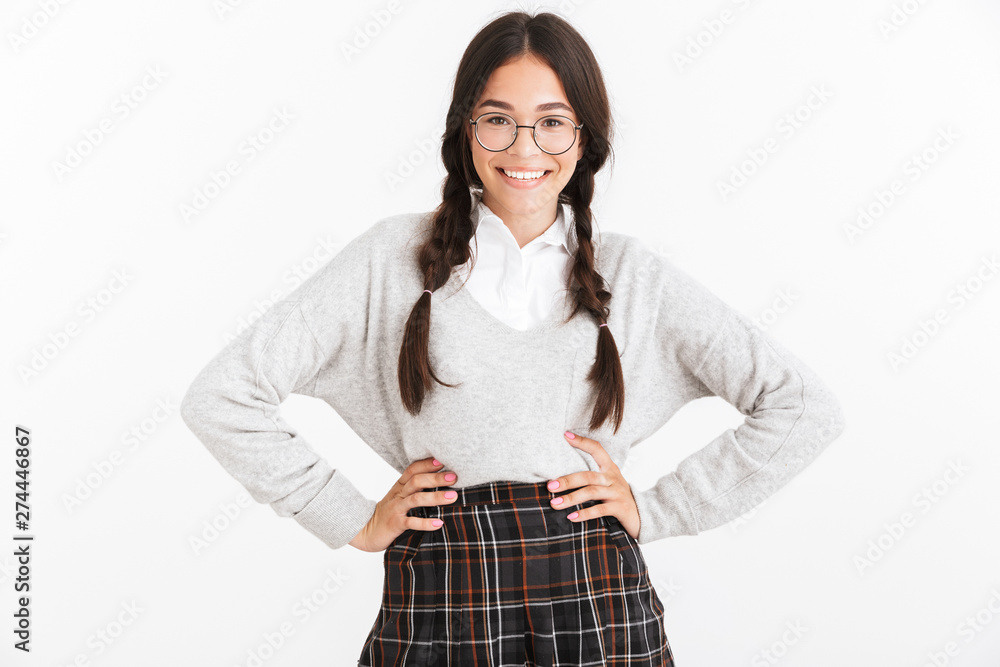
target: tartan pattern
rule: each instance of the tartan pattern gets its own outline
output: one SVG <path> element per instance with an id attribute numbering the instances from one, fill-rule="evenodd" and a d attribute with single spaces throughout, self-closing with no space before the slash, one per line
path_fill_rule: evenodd
<path id="1" fill-rule="evenodd" d="M 551 508 L 548 500 L 568 490 L 548 491 L 546 484 L 503 481 L 455 489 L 459 497 L 448 505 L 411 507 L 408 515 L 443 519 L 444 525 L 434 531 L 406 530 L 384 551 L 385 576 L 382 607 L 368 634 L 358 665 L 362 667 L 442 666 L 457 667 L 580 667 L 584 666 L 673 667 L 674 662 L 663 624 L 663 606 L 650 582 L 647 567 L 638 544 L 612 515 L 575 523 L 565 518 L 572 510 Z M 578 510 L 600 502 L 590 499 L 575 506 Z"/>

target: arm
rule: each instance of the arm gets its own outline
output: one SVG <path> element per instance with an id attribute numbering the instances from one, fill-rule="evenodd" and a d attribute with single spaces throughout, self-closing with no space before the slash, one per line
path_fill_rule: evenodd
<path id="1" fill-rule="evenodd" d="M 255 501 L 269 504 L 280 517 L 291 517 L 334 550 L 349 543 L 373 515 L 376 503 L 362 494 L 340 470 L 334 470 L 280 414 L 279 406 L 291 392 L 307 394 L 316 386 L 320 369 L 350 355 L 360 355 L 363 347 L 371 260 L 368 255 L 378 224 L 350 242 L 320 270 L 281 302 L 277 303 L 220 352 L 198 373 L 179 406 L 183 420 L 231 476 L 244 486 Z M 310 323 L 313 299 L 337 298 L 337 317 L 343 319 L 323 328 L 334 337 L 319 344 Z M 326 294 L 332 285 L 338 292 L 334 295 Z"/>
<path id="2" fill-rule="evenodd" d="M 776 492 L 818 456 L 843 430 L 845 421 L 838 402 L 821 380 L 798 358 L 693 279 L 662 259 L 667 274 L 656 325 L 656 336 L 666 362 L 676 365 L 701 396 L 720 396 L 748 417 L 738 428 L 725 430 L 701 449 L 682 460 L 675 471 L 660 478 L 652 488 L 634 494 L 641 521 L 637 542 L 644 543 L 675 535 L 693 535 L 732 521 Z"/>

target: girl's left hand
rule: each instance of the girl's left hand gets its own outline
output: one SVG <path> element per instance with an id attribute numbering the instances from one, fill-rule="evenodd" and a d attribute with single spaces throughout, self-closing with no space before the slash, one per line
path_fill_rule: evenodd
<path id="1" fill-rule="evenodd" d="M 640 528 L 640 517 L 631 487 L 605 449 L 596 440 L 567 433 L 563 435 L 570 444 L 589 453 L 599 465 L 600 471 L 582 471 L 559 477 L 549 481 L 547 488 L 554 492 L 569 489 L 575 489 L 572 493 L 554 497 L 550 503 L 554 509 L 568 508 L 588 500 L 601 500 L 598 504 L 568 513 L 567 518 L 573 521 L 582 521 L 607 515 L 616 516 L 630 537 L 637 538 Z"/>

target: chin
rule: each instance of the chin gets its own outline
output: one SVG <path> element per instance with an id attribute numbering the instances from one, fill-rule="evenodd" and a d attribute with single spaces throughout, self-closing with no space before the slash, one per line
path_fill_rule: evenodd
<path id="1" fill-rule="evenodd" d="M 566 183 L 551 182 L 544 187 L 537 191 L 512 191 L 503 181 L 496 181 L 492 181 L 484 183 L 485 188 L 490 194 L 493 200 L 510 212 L 521 215 L 529 215 L 541 208 L 551 205 L 552 201 L 557 200 L 559 194 L 565 187 Z"/>
<path id="2" fill-rule="evenodd" d="M 514 195 L 505 195 L 500 197 L 494 196 L 494 200 L 496 201 L 507 210 L 518 215 L 529 215 L 543 206 L 547 202 L 541 201 L 538 196 L 533 193 L 532 194 Z"/>

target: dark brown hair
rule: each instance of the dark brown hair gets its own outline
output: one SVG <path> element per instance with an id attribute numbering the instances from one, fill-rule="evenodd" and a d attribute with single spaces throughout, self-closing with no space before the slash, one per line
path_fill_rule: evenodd
<path id="1" fill-rule="evenodd" d="M 481 194 L 483 186 L 475 168 L 467 130 L 468 119 L 493 70 L 524 55 L 535 56 L 552 68 L 561 81 L 569 101 L 583 126 L 579 139 L 585 148 L 572 177 L 558 196 L 558 203 L 571 205 L 578 244 L 568 286 L 576 301 L 570 319 L 583 309 L 592 316 L 596 325 L 607 322 L 611 295 L 594 265 L 591 204 L 594 192 L 595 176 L 611 155 L 612 121 L 607 93 L 597 60 L 583 37 L 565 20 L 551 13 L 508 12 L 481 29 L 466 48 L 457 71 L 440 154 L 448 174 L 442 188 L 442 203 L 434 210 L 431 236 L 417 249 L 417 259 L 426 289 L 434 291 L 449 282 L 453 267 L 465 264 L 471 257 L 470 242 L 474 231 L 471 217 L 474 191 Z M 407 320 L 399 356 L 398 375 L 400 394 L 408 412 L 418 414 L 426 391 L 432 388 L 431 379 L 446 387 L 456 386 L 440 381 L 429 364 L 428 351 L 431 295 L 422 291 Z M 598 328 L 596 361 L 586 379 L 597 386 L 597 396 L 589 428 L 596 429 L 611 417 L 616 433 L 623 417 L 625 389 L 619 354 L 609 326 Z"/>

